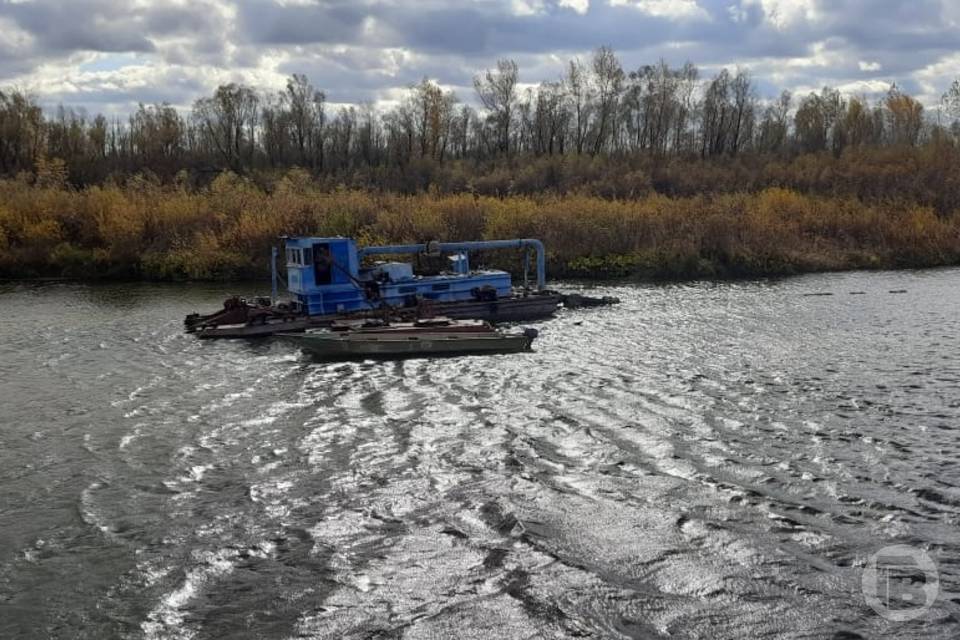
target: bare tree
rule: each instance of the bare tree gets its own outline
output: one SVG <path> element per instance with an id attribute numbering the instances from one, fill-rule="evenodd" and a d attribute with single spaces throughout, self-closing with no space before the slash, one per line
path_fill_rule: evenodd
<path id="1" fill-rule="evenodd" d="M 283 95 L 282 93 L 275 99 L 268 99 L 261 107 L 261 146 L 270 166 L 280 166 L 289 160 L 289 149 L 291 141 L 291 120 L 289 111 L 283 107 Z"/>
<path id="2" fill-rule="evenodd" d="M 960 79 L 955 79 L 949 88 L 943 95 L 941 99 L 941 103 L 948 114 L 955 120 L 960 120 Z"/>
<path id="3" fill-rule="evenodd" d="M 562 82 L 543 82 L 538 88 L 535 94 L 531 125 L 533 141 L 533 151 L 538 154 L 552 154 L 556 152 L 563 153 L 565 141 L 565 132 L 569 118 L 565 103 L 565 89 Z"/>
<path id="4" fill-rule="evenodd" d="M 581 155 L 584 147 L 589 124 L 591 97 L 592 92 L 587 71 L 583 65 L 577 58 L 569 62 L 564 83 L 572 114 L 571 123 L 573 127 L 573 136 L 576 153 Z"/>
<path id="5" fill-rule="evenodd" d="M 761 152 L 772 153 L 777 153 L 783 150 L 786 146 L 789 130 L 789 113 L 792 101 L 792 95 L 790 91 L 784 90 L 774 102 L 767 106 L 759 128 L 757 143 L 757 147 Z"/>
<path id="6" fill-rule="evenodd" d="M 219 154 L 226 165 L 237 172 L 242 171 L 245 165 L 249 165 L 255 148 L 254 134 L 257 127 L 259 100 L 252 88 L 231 83 L 227 85 L 221 85 L 212 97 L 197 100 L 194 105 L 193 116 L 211 145 Z"/>
<path id="7" fill-rule="evenodd" d="M 756 94 L 748 73 L 744 70 L 739 70 L 731 85 L 732 95 L 732 116 L 730 140 L 730 153 L 734 155 L 740 151 L 744 144 L 752 139 L 755 118 Z"/>
<path id="8" fill-rule="evenodd" d="M 164 166 L 181 157 L 183 144 L 183 122 L 176 110 L 168 104 L 146 106 L 140 103 L 136 112 L 129 117 L 130 150 L 137 162 L 144 166 L 155 168 Z"/>
<path id="9" fill-rule="evenodd" d="M 305 75 L 295 74 L 288 79 L 285 90 L 281 95 L 281 102 L 287 113 L 291 135 L 301 164 L 307 166 L 316 166 L 317 162 L 322 163 L 323 151 L 322 145 L 323 129 L 325 122 L 325 94 L 312 86 Z"/>
<path id="10" fill-rule="evenodd" d="M 844 137 L 838 126 L 847 105 L 839 92 L 829 87 L 824 87 L 820 94 L 811 93 L 802 99 L 794 118 L 796 138 L 802 150 L 809 152 L 815 152 L 831 149 L 838 153 L 844 145 Z"/>
<path id="11" fill-rule="evenodd" d="M 695 108 L 694 93 L 696 89 L 699 76 L 699 71 L 694 64 L 687 62 L 677 74 L 678 78 L 677 99 L 677 116 L 674 123 L 674 139 L 673 146 L 676 151 L 682 150 L 690 119 Z"/>
<path id="12" fill-rule="evenodd" d="M 701 153 L 704 157 L 723 154 L 727 151 L 728 147 L 732 115 L 732 107 L 730 99 L 732 78 L 728 70 L 724 68 L 708 85 L 704 96 L 701 117 Z"/>
<path id="13" fill-rule="evenodd" d="M 509 145 L 513 111 L 516 101 L 516 87 L 518 80 L 518 67 L 515 61 L 507 59 L 502 59 L 497 61 L 497 67 L 495 71 L 487 70 L 484 75 L 477 75 L 474 79 L 474 86 L 482 105 L 490 111 L 496 128 L 498 140 L 498 150 L 503 153 L 509 153 Z"/>
<path id="14" fill-rule="evenodd" d="M 596 135 L 594 145 L 594 153 L 598 155 L 606 142 L 612 121 L 616 112 L 623 86 L 624 73 L 620 63 L 613 52 L 609 47 L 604 46 L 595 51 L 593 58 L 592 66 L 597 92 L 597 112 Z"/>

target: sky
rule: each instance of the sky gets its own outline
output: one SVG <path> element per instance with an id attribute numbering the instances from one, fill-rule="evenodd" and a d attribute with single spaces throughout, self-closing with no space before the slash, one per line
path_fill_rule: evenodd
<path id="1" fill-rule="evenodd" d="M 754 77 L 761 97 L 772 97 L 784 88 L 803 94 L 829 84 L 846 93 L 873 96 L 886 92 L 893 82 L 931 107 L 960 73 L 960 0 L 419 0 L 0 0 L 0 88 L 17 88 L 31 93 L 47 108 L 63 103 L 92 113 L 127 114 L 139 103 L 169 103 L 184 109 L 225 82 L 243 82 L 265 91 L 280 91 L 290 73 L 304 73 L 335 105 L 372 102 L 386 106 L 397 100 L 407 86 L 427 77 L 456 92 L 460 100 L 475 103 L 472 76 L 507 56 L 519 62 L 521 84 L 559 79 L 569 58 L 588 59 L 592 50 L 604 44 L 613 48 L 628 71 L 661 59 L 676 65 L 692 61 L 706 78 L 723 67 L 747 69 Z"/>

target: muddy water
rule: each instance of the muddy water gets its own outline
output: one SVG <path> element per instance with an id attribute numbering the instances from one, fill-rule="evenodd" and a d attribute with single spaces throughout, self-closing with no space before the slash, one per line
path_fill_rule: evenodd
<path id="1" fill-rule="evenodd" d="M 824 275 L 775 282 L 601 287 L 592 291 L 623 298 L 619 307 L 570 313 L 542 324 L 536 352 L 517 356 L 320 365 L 280 341 L 203 343 L 181 333 L 182 315 L 218 305 L 225 289 L 207 286 L 0 286 L 0 637 L 8 638 L 558 638 L 957 637 L 960 633 L 960 270 L 930 272 Z M 935 561 L 938 592 L 918 618 L 897 623 L 868 605 L 862 579 L 874 553 L 891 544 L 907 545 Z M 883 575 L 881 613 L 911 610 L 921 592 Z"/>

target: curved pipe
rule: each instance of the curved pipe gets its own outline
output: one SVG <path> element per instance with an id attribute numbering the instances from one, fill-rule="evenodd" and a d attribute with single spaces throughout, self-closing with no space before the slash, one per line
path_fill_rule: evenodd
<path id="1" fill-rule="evenodd" d="M 535 249 L 536 253 L 537 289 L 541 291 L 546 287 L 545 248 L 542 242 L 536 239 L 516 239 L 514 240 L 504 240 L 430 243 L 431 248 L 436 247 L 442 252 L 454 253 L 463 251 L 503 249 L 513 249 L 531 247 Z M 358 250 L 358 256 L 394 254 L 413 254 L 427 251 L 428 244 L 412 244 L 408 245 L 395 245 L 375 247 L 365 247 Z"/>

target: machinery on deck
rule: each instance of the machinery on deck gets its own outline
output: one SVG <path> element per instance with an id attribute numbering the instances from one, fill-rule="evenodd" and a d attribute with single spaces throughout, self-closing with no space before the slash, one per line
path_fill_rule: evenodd
<path id="1" fill-rule="evenodd" d="M 498 270 L 470 270 L 469 251 L 514 248 L 536 250 L 537 259 L 537 292 L 545 289 L 545 258 L 543 244 L 537 240 L 486 241 L 383 246 L 358 248 L 353 240 L 348 238 L 301 238 L 287 238 L 286 245 L 287 286 L 297 309 L 310 316 L 320 316 L 361 311 L 388 305 L 392 307 L 412 307 L 422 300 L 444 303 L 466 301 L 509 299 L 514 296 L 510 273 Z M 423 254 L 436 257 L 448 255 L 448 268 L 437 275 L 415 275 L 411 264 L 404 262 L 380 262 L 364 267 L 363 260 L 369 256 Z"/>

